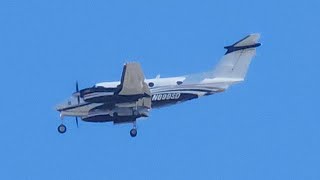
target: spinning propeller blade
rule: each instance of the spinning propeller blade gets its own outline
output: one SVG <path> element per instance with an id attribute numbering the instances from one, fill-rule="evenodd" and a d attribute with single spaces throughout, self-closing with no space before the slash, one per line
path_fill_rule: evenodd
<path id="1" fill-rule="evenodd" d="M 76 92 L 79 93 L 79 88 L 78 81 L 76 81 Z M 78 106 L 80 103 L 80 93 L 79 95 L 78 93 L 77 98 Z M 76 115 L 76 123 L 78 129 L 79 126 L 78 117 Z"/>
<path id="2" fill-rule="evenodd" d="M 78 116 L 77 118 L 76 116 L 76 123 L 78 129 L 79 127 Z"/>
<path id="3" fill-rule="evenodd" d="M 78 81 L 76 81 L 76 92 L 79 93 L 79 90 Z M 77 98 L 78 104 L 80 104 L 80 95 L 78 95 Z"/>

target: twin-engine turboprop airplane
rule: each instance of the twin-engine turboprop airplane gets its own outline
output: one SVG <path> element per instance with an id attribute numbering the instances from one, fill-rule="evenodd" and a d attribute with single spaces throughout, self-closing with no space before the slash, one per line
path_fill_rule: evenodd
<path id="1" fill-rule="evenodd" d="M 158 76 L 154 79 L 145 79 L 142 69 L 138 63 L 126 63 L 123 68 L 122 76 L 120 82 L 105 82 L 99 83 L 89 88 L 79 90 L 77 82 L 76 87 L 76 91 L 67 102 L 56 106 L 62 120 L 64 116 L 74 116 L 78 126 L 78 117 L 87 122 L 113 122 L 114 124 L 127 123 L 132 123 L 133 127 L 130 132 L 131 137 L 137 136 L 136 119 L 143 117 L 148 117 L 149 111 L 153 108 L 160 108 L 166 106 L 175 104 L 204 96 L 210 95 L 224 91 L 234 84 L 244 81 L 244 79 L 250 63 L 256 52 L 256 48 L 262 44 L 258 43 L 260 34 L 251 34 L 230 46 L 226 46 L 227 51 L 215 68 L 211 71 L 196 74 L 165 78 Z M 62 124 L 57 128 L 60 133 L 66 133 L 66 126 Z"/>

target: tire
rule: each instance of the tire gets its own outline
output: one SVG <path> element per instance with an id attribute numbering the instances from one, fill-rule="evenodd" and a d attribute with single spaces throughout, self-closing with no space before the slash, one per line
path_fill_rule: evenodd
<path id="1" fill-rule="evenodd" d="M 64 134 L 65 133 L 67 129 L 65 125 L 62 124 L 57 127 L 59 128 L 57 128 L 59 133 Z"/>
<path id="2" fill-rule="evenodd" d="M 130 130 L 130 133 L 131 137 L 136 137 L 137 135 L 137 129 L 134 128 Z"/>

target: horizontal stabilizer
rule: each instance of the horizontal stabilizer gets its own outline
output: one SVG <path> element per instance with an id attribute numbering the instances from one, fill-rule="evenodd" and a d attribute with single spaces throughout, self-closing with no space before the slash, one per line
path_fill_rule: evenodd
<path id="1" fill-rule="evenodd" d="M 257 42 L 260 38 L 260 34 L 253 34 L 249 35 L 237 42 L 230 46 L 223 47 L 228 50 L 227 51 L 225 54 L 228 54 L 237 51 L 246 49 L 259 47 L 261 44 Z"/>

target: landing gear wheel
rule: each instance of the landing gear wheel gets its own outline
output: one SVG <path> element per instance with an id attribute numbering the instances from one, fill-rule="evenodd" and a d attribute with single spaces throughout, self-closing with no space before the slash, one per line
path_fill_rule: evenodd
<path id="1" fill-rule="evenodd" d="M 65 125 L 62 124 L 58 126 L 58 132 L 62 134 L 66 132 L 67 129 Z"/>
<path id="2" fill-rule="evenodd" d="M 136 137 L 137 135 L 137 129 L 134 128 L 130 130 L 130 133 L 131 137 Z"/>

